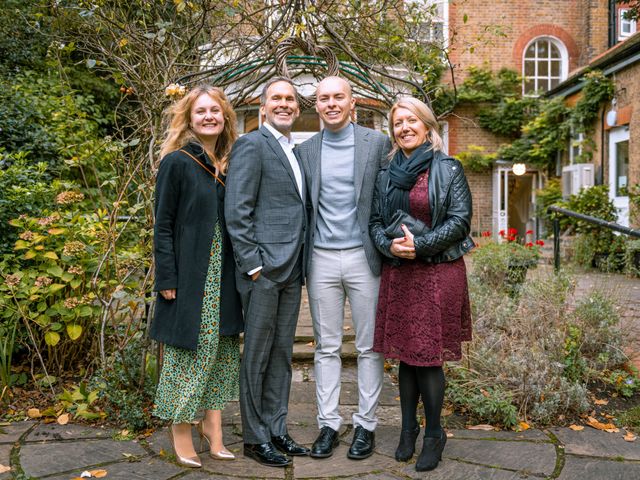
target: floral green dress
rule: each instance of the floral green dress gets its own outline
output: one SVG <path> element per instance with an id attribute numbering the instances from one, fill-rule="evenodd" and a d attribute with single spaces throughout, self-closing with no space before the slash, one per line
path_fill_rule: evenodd
<path id="1" fill-rule="evenodd" d="M 205 285 L 201 324 L 196 351 L 165 345 L 163 364 L 155 399 L 154 416 L 177 423 L 192 422 L 199 410 L 222 410 L 228 401 L 238 399 L 240 359 L 239 336 L 219 336 L 220 288 L 222 265 L 222 235 L 220 225 L 216 224 Z"/>

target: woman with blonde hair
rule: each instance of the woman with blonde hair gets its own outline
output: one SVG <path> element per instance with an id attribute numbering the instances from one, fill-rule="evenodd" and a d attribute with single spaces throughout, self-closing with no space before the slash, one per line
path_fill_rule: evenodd
<path id="1" fill-rule="evenodd" d="M 429 107 L 418 99 L 406 97 L 394 104 L 389 114 L 389 126 L 393 146 L 389 166 L 382 169 L 377 176 L 369 227 L 372 240 L 385 259 L 379 293 L 373 349 L 399 361 L 399 385 L 402 420 L 402 429 L 395 457 L 399 462 L 412 459 L 420 426 L 416 419 L 418 400 L 422 397 L 426 420 L 423 447 L 416 463 L 416 471 L 427 471 L 437 467 L 446 442 L 446 435 L 440 424 L 445 385 L 443 361 L 461 359 L 461 341 L 471 340 L 471 321 L 464 256 L 475 244 L 469 236 L 472 207 L 470 191 L 460 162 L 445 155 L 436 119 Z"/>
<path id="2" fill-rule="evenodd" d="M 163 363 L 155 400 L 154 415 L 172 422 L 168 432 L 179 464 L 190 467 L 201 467 L 201 462 L 192 443 L 191 425 L 198 411 L 205 410 L 204 419 L 197 425 L 200 436 L 208 441 L 210 454 L 214 459 L 229 460 L 236 458 L 223 445 L 221 411 L 227 402 L 239 396 L 239 334 L 243 328 L 241 304 L 235 286 L 235 263 L 224 220 L 224 191 L 229 152 L 237 137 L 235 112 L 220 88 L 205 85 L 196 87 L 167 110 L 168 126 L 162 147 L 156 185 L 154 243 L 155 271 L 155 290 L 159 292 L 149 336 L 164 345 Z"/>

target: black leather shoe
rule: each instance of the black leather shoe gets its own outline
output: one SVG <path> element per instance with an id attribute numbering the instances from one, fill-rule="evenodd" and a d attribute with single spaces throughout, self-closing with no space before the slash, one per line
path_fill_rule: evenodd
<path id="1" fill-rule="evenodd" d="M 275 447 L 271 442 L 260 444 L 244 444 L 244 456 L 251 458 L 263 465 L 278 467 L 285 467 L 291 463 L 291 459 L 277 451 Z"/>
<path id="2" fill-rule="evenodd" d="M 319 435 L 312 446 L 310 456 L 314 458 L 325 458 L 331 456 L 334 448 L 338 446 L 339 442 L 339 437 L 338 432 L 327 426 L 322 427 Z"/>
<path id="3" fill-rule="evenodd" d="M 373 450 L 375 446 L 375 433 L 367 430 L 361 426 L 356 426 L 352 443 L 346 457 L 353 459 L 363 459 L 367 458 L 373 454 Z"/>
<path id="4" fill-rule="evenodd" d="M 423 448 L 416 462 L 416 471 L 429 471 L 435 469 L 442 457 L 442 453 L 444 449 L 447 439 L 446 434 L 443 429 L 439 438 L 431 437 L 424 437 L 423 444 Z"/>
<path id="5" fill-rule="evenodd" d="M 395 453 L 395 457 L 396 461 L 401 462 L 405 462 L 412 458 L 415 451 L 415 443 L 420 431 L 420 427 L 416 425 L 414 429 L 401 431 L 399 443 Z"/>
<path id="6" fill-rule="evenodd" d="M 298 444 L 287 434 L 277 436 L 272 436 L 271 439 L 272 443 L 281 451 L 289 455 L 294 456 L 304 456 L 308 455 L 310 451 L 309 449 Z"/>

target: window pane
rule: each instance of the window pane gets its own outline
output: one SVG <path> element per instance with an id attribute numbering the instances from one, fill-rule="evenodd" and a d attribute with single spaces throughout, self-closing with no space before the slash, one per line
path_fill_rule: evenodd
<path id="1" fill-rule="evenodd" d="M 534 81 L 531 79 L 526 79 L 524 82 L 524 91 L 526 94 L 533 93 L 535 88 Z"/>
<path id="2" fill-rule="evenodd" d="M 525 53 L 525 58 L 535 58 L 535 50 L 536 46 L 535 42 L 528 47 Z"/>
<path id="3" fill-rule="evenodd" d="M 628 194 L 627 190 L 628 180 L 629 152 L 629 141 L 624 141 L 616 144 L 616 196 L 627 196 Z"/>
<path id="4" fill-rule="evenodd" d="M 526 77 L 530 77 L 535 75 L 535 62 L 531 60 L 526 60 L 524 66 L 524 74 Z"/>
<path id="5" fill-rule="evenodd" d="M 537 54 L 538 58 L 546 58 L 548 55 L 548 41 L 543 39 L 536 41 L 537 47 Z"/>
<path id="6" fill-rule="evenodd" d="M 551 61 L 551 76 L 558 77 L 562 76 L 561 75 L 561 62 L 559 61 Z"/>
<path id="7" fill-rule="evenodd" d="M 549 63 L 546 61 L 540 61 L 538 64 L 538 76 L 546 77 L 549 76 Z"/>
<path id="8" fill-rule="evenodd" d="M 550 88 L 552 88 L 559 84 L 560 83 L 560 79 L 558 78 L 551 78 L 550 83 Z"/>
<path id="9" fill-rule="evenodd" d="M 549 42 L 550 52 L 549 56 L 551 57 L 549 58 L 560 59 L 561 57 L 560 51 L 559 49 L 556 45 L 551 42 Z"/>

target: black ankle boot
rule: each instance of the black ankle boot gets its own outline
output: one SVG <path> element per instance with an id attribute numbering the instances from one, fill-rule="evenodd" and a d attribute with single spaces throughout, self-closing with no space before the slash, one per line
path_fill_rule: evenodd
<path id="1" fill-rule="evenodd" d="M 435 469 L 438 465 L 438 463 L 441 459 L 447 438 L 443 429 L 439 438 L 429 437 L 424 437 L 423 448 L 416 463 L 416 471 L 429 471 Z"/>
<path id="2" fill-rule="evenodd" d="M 416 425 L 415 429 L 407 430 L 402 430 L 400 436 L 399 443 L 395 453 L 395 459 L 399 462 L 405 462 L 412 458 L 415 451 L 415 443 L 418 435 L 420 431 L 420 427 Z"/>

